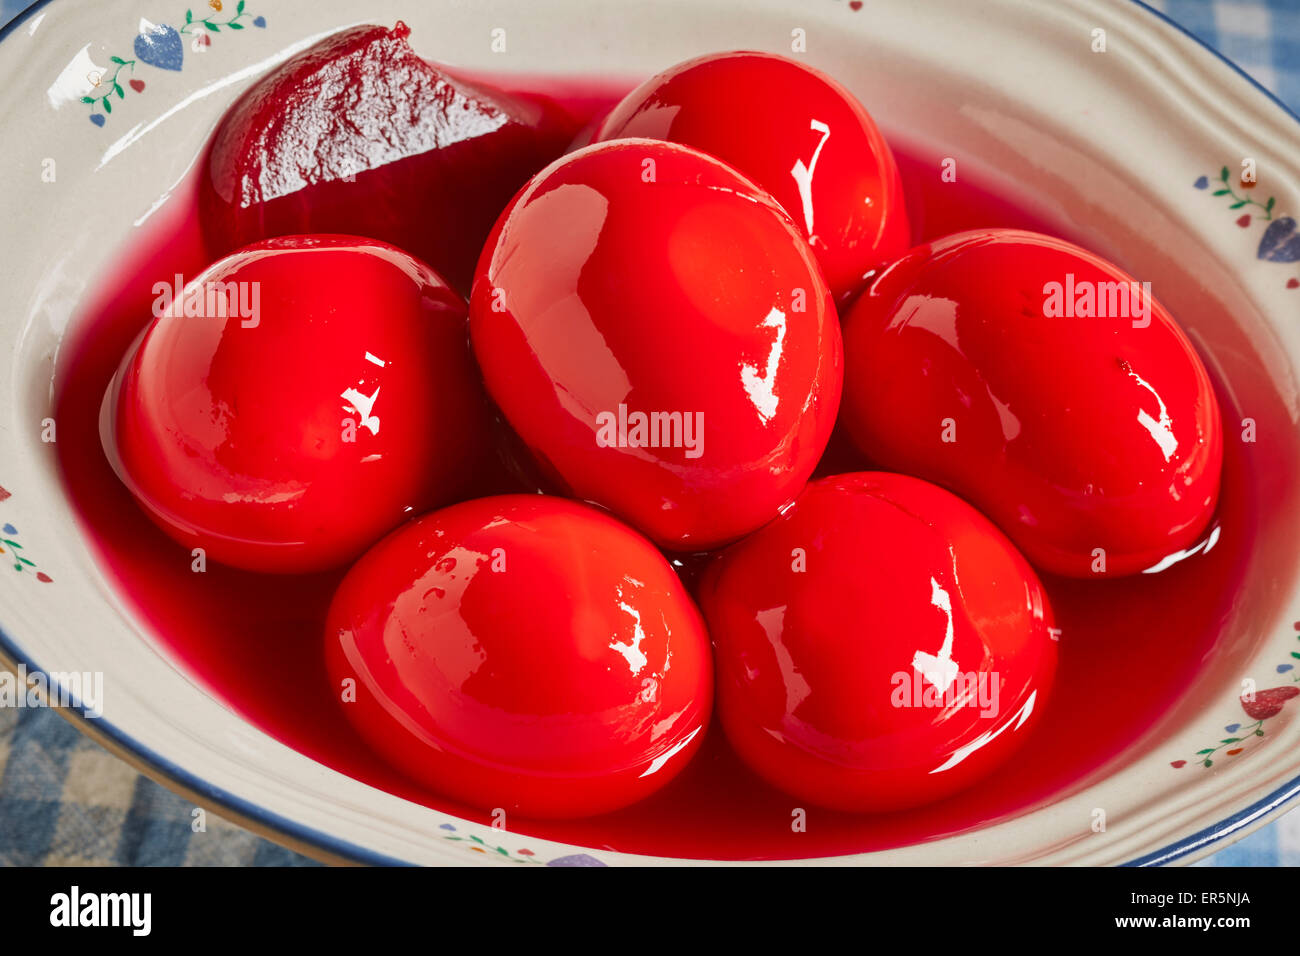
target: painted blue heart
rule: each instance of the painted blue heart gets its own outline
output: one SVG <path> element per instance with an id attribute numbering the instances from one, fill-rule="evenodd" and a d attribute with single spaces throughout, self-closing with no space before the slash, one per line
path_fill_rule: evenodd
<path id="1" fill-rule="evenodd" d="M 135 55 L 140 61 L 161 69 L 180 71 L 182 67 L 183 46 L 180 34 L 174 28 L 164 25 L 152 26 L 148 32 L 137 35 L 134 44 Z"/>
<path id="2" fill-rule="evenodd" d="M 1200 190 L 1208 189 L 1209 181 L 1206 176 L 1201 176 L 1194 182 L 1194 187 Z"/>
<path id="3" fill-rule="evenodd" d="M 260 28 L 264 28 L 268 25 L 265 17 L 261 16 L 257 16 L 253 21 L 253 25 Z"/>
<path id="4" fill-rule="evenodd" d="M 11 524 L 5 524 L 3 527 L 3 533 L 10 535 L 14 535 L 17 534 L 17 529 Z"/>
<path id="5" fill-rule="evenodd" d="M 1297 230 L 1297 221 L 1291 217 L 1283 217 L 1271 222 L 1260 241 L 1257 256 L 1262 260 L 1280 262 L 1293 262 L 1300 261 L 1300 234 Z"/>
<path id="6" fill-rule="evenodd" d="M 1225 726 L 1224 730 L 1229 733 L 1235 733 L 1239 729 L 1241 725 L 1237 723 L 1236 723 Z"/>
<path id="7" fill-rule="evenodd" d="M 1294 665 L 1288 664 L 1282 664 L 1277 666 L 1277 673 L 1285 673 L 1291 671 L 1294 667 Z"/>
<path id="8" fill-rule="evenodd" d="M 99 113 L 94 113 L 90 115 L 90 121 L 99 127 L 103 127 L 105 125 L 106 119 L 104 115 Z"/>

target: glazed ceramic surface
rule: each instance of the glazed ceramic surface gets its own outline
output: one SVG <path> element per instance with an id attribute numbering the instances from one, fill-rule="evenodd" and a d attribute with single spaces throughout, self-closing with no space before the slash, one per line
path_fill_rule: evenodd
<path id="1" fill-rule="evenodd" d="M 1293 721 L 1300 613 L 1299 473 L 1300 259 L 1300 123 L 1225 62 L 1141 6 L 1120 0 L 875 2 L 750 0 L 743 8 L 717 0 L 655 0 L 615 4 L 377 0 L 364 8 L 331 0 L 227 0 L 221 13 L 167 0 L 128 0 L 95 7 L 49 0 L 12 25 L 0 45 L 2 218 L 0 257 L 8 306 L 1 321 L 0 514 L 6 563 L 0 567 L 0 641 L 5 659 L 49 672 L 101 671 L 106 681 L 99 732 L 178 786 L 307 848 L 370 862 L 590 865 L 663 861 L 540 840 L 465 822 L 355 781 L 283 746 L 215 700 L 163 653 L 98 569 L 62 490 L 49 433 L 52 380 L 62 338 L 90 292 L 106 287 L 133 239 L 187 175 L 223 112 L 254 78 L 333 31 L 361 22 L 409 22 L 417 53 L 467 70 L 644 78 L 686 58 L 728 48 L 764 50 L 802 57 L 869 103 L 882 129 L 1016 186 L 1022 199 L 1152 285 L 1228 389 L 1223 410 L 1231 436 L 1248 409 L 1262 439 L 1247 450 L 1248 492 L 1273 504 L 1255 517 L 1254 547 L 1214 652 L 1163 718 L 1050 804 L 994 826 L 839 862 L 1103 864 L 1189 860 L 1267 821 L 1300 795 L 1300 723 Z M 1244 193 L 1235 180 L 1246 156 L 1261 170 L 1259 188 Z M 1262 692 L 1244 704 L 1239 699 L 1247 679 Z M 1094 52 L 1097 30 L 1106 31 L 1106 52 Z"/>

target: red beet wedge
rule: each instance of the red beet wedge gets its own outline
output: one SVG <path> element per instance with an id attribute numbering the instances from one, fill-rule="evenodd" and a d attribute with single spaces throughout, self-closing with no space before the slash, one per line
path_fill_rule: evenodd
<path id="1" fill-rule="evenodd" d="M 214 135 L 202 184 L 201 216 L 208 249 L 214 257 L 270 236 L 319 232 L 361 235 L 388 241 L 420 257 L 462 291 L 467 291 L 477 253 L 502 208 L 531 175 L 559 155 L 573 131 L 557 109 L 457 80 L 420 58 L 408 44 L 409 27 L 399 21 L 393 29 L 363 25 L 339 32 L 289 60 L 251 87 L 226 115 Z"/>

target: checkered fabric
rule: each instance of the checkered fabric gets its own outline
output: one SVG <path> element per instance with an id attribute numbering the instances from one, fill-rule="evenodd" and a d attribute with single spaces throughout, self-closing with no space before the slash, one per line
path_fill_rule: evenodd
<path id="1" fill-rule="evenodd" d="M 0 866 L 313 866 L 313 862 L 207 812 L 198 824 L 194 805 L 139 774 L 85 736 L 53 710 L 0 709 Z"/>
<path id="2" fill-rule="evenodd" d="M 315 865 L 312 861 L 249 833 L 209 812 L 197 819 L 193 805 L 138 773 L 80 733 L 73 725 L 52 710 L 4 708 L 0 710 L 0 865 L 160 866 Z"/>
<path id="3" fill-rule="evenodd" d="M 1146 4 L 1161 12 L 1228 58 L 1290 107 L 1293 112 L 1300 114 L 1300 0 L 1146 0 Z"/>
<path id="4" fill-rule="evenodd" d="M 0 865 L 311 865 L 311 861 L 250 834 L 208 813 L 205 832 L 193 832 L 193 806 L 142 776 L 78 733 L 69 723 L 52 711 L 0 709 Z M 1300 0 L 1148 0 L 1151 5 L 1227 56 L 1300 114 Z M 1300 812 L 1293 812 L 1199 865 L 1300 865 Z M 27 7 L 27 0 L 0 0 L 0 25 Z"/>

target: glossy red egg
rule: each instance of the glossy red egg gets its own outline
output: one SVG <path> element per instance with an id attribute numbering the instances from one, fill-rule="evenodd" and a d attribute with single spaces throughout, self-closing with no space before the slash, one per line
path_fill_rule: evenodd
<path id="1" fill-rule="evenodd" d="M 369 744 L 413 779 L 474 806 L 535 817 L 578 817 L 604 812 L 639 801 L 680 772 L 698 747 L 710 715 L 712 695 L 710 644 L 698 611 L 666 561 L 649 542 L 605 513 L 583 504 L 544 496 L 509 495 L 466 502 L 423 517 L 387 538 L 364 556 L 344 579 L 331 605 L 326 632 L 327 665 L 346 714 Z M 356 683 L 352 701 L 342 691 L 350 678 Z"/>
<path id="2" fill-rule="evenodd" d="M 1034 725 L 1052 685 L 1056 658 L 1052 614 L 1044 591 L 1029 564 L 988 520 L 952 494 L 918 479 L 887 473 L 853 473 L 814 481 L 777 520 L 723 552 L 708 569 L 698 596 L 717 650 L 717 709 L 729 739 L 742 759 L 761 776 L 801 801 L 846 811 L 886 811 L 924 804 L 954 793 L 989 773 L 1010 756 Z"/>
<path id="3" fill-rule="evenodd" d="M 910 232 L 899 173 L 891 150 L 863 105 L 838 82 L 803 63 L 767 53 L 734 52 L 702 56 L 678 65 L 646 81 L 616 106 L 596 133 L 600 141 L 632 136 L 666 140 L 691 146 L 726 161 L 777 198 L 809 240 L 837 301 L 859 290 L 868 271 L 903 254 L 910 246 Z"/>
<path id="4" fill-rule="evenodd" d="M 1155 568 L 1198 541 L 1215 513 L 1224 447 L 1219 412 L 1210 378 L 1187 338 L 1149 289 L 1100 257 L 1059 239 L 1010 229 L 960 233 L 919 247 L 881 274 L 845 318 L 846 376 L 843 421 L 858 446 L 881 466 L 935 481 L 961 495 L 994 521 L 1040 569 L 1071 576 L 1122 575 Z"/>
<path id="5" fill-rule="evenodd" d="M 540 103 L 456 78 L 421 59 L 408 44 L 409 28 L 400 22 L 392 29 L 358 25 L 333 34 L 281 64 L 256 82 L 223 117 L 208 152 L 200 205 L 205 236 L 214 256 L 271 236 L 323 232 L 365 235 L 397 244 L 430 265 L 466 294 L 479 251 L 498 214 L 529 177 L 560 154 L 573 132 L 570 119 Z"/>
<path id="6" fill-rule="evenodd" d="M 716 159 L 682 146 L 645 140 L 623 140 L 584 148 L 552 165 L 529 184 L 502 215 L 484 251 L 471 300 L 471 332 L 474 350 L 491 396 L 544 469 L 568 494 L 604 504 L 668 549 L 704 550 L 739 537 L 765 522 L 803 486 L 825 446 L 838 408 L 842 357 L 837 316 L 811 250 L 788 217 L 768 195 Z"/>
<path id="7" fill-rule="evenodd" d="M 464 303 L 437 275 L 402 251 L 372 240 L 337 235 L 272 239 L 220 260 L 180 291 L 164 282 L 155 287 L 157 317 L 126 358 L 106 397 L 102 429 L 106 449 L 117 472 L 146 512 L 176 540 L 222 563 L 257 571 L 300 572 L 347 564 L 408 516 L 448 502 L 465 489 L 483 458 L 487 431 L 486 404 L 469 355 Z"/>

